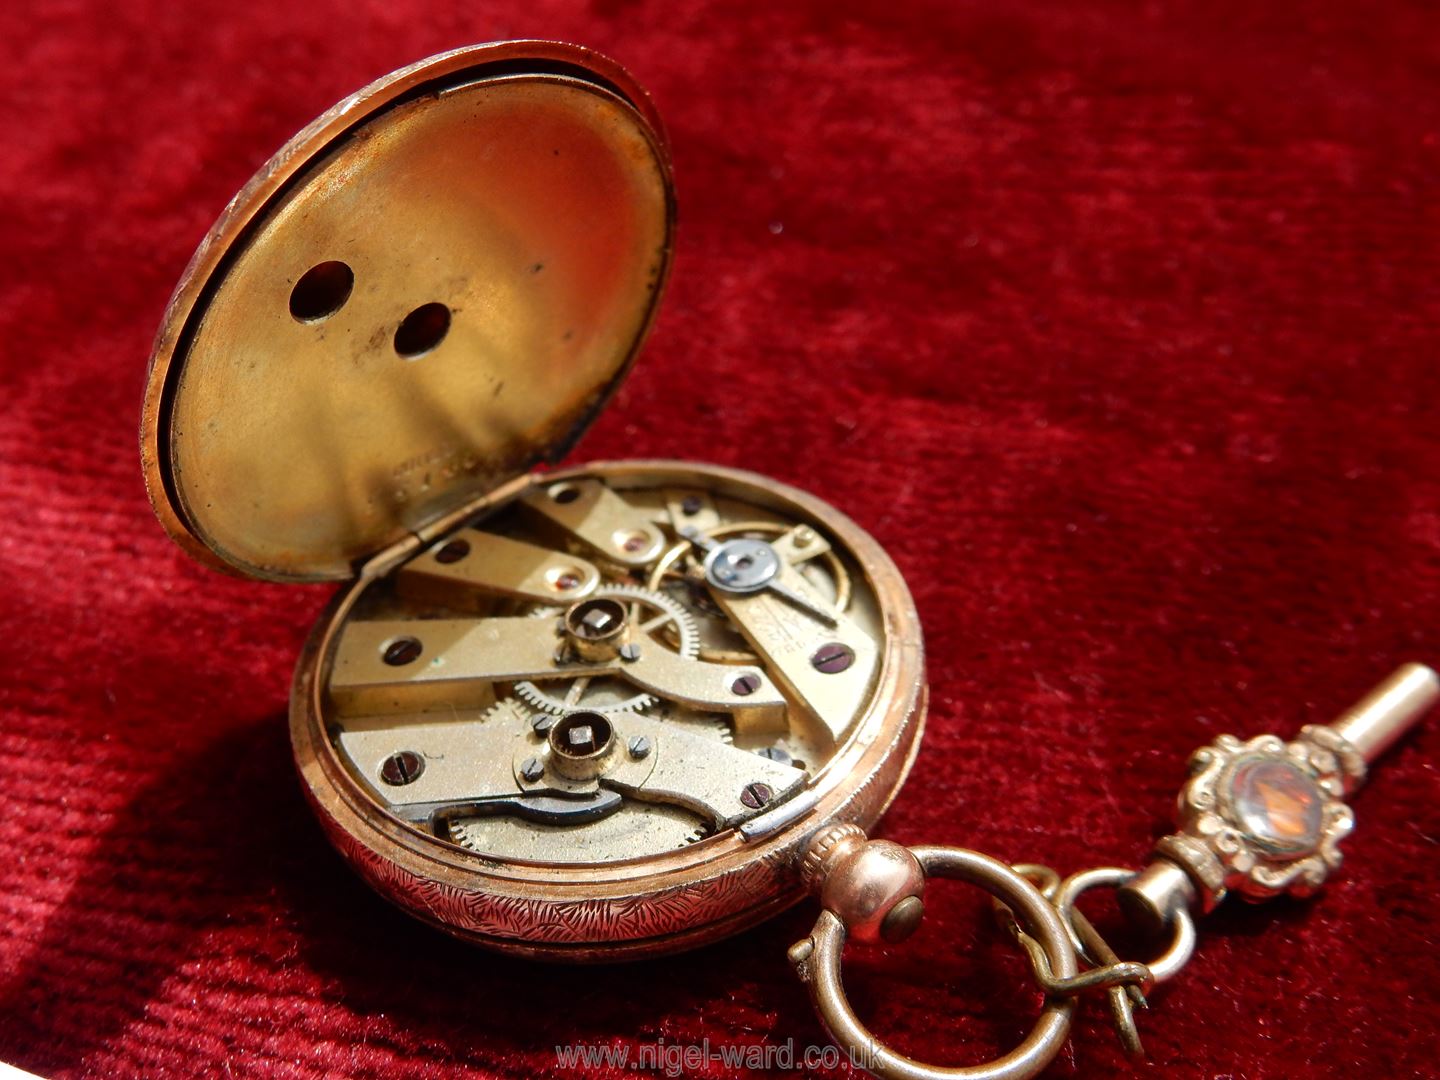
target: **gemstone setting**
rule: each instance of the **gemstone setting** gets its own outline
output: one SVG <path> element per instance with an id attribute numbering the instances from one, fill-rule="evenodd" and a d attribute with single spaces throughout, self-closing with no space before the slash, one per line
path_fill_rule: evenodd
<path id="1" fill-rule="evenodd" d="M 1256 845 L 1276 854 L 1299 857 L 1313 852 L 1319 845 L 1324 822 L 1325 795 L 1314 776 L 1292 761 L 1273 756 L 1248 755 L 1236 762 L 1231 772 L 1228 787 L 1229 801 L 1236 826 Z"/>

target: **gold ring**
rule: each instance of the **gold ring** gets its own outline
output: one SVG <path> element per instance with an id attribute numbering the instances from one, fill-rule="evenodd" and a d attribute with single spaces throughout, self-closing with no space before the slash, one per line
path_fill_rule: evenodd
<path id="1" fill-rule="evenodd" d="M 1135 871 L 1118 867 L 1101 867 L 1073 874 L 1060 884 L 1053 901 L 1068 932 L 1073 947 L 1084 956 L 1085 951 L 1073 924 L 1072 913 L 1079 896 L 1092 889 L 1106 886 L 1121 887 L 1137 875 Z M 1187 908 L 1182 905 L 1170 912 L 1169 922 L 1175 928 L 1170 944 L 1156 960 L 1146 963 L 1156 984 L 1163 983 L 1179 972 L 1191 958 L 1195 950 L 1197 937 L 1193 920 Z"/>
<path id="2" fill-rule="evenodd" d="M 1048 998 L 1031 1033 L 1012 1051 L 990 1062 L 975 1066 L 941 1067 L 918 1062 L 884 1046 L 856 1017 L 844 993 L 841 975 L 841 959 L 847 931 L 841 918 L 828 910 L 821 913 L 810 936 L 791 951 L 791 957 L 831 1038 L 849 1053 L 851 1063 L 884 1080 L 1029 1080 L 1048 1066 L 1066 1041 L 1076 1003 L 1073 998 Z M 1053 906 L 1035 886 L 1004 863 L 972 850 L 944 847 L 917 847 L 910 849 L 928 876 L 957 879 L 980 887 L 1011 909 L 1025 931 L 1040 943 L 1057 978 L 1072 978 L 1078 973 L 1078 960 L 1065 926 Z"/>

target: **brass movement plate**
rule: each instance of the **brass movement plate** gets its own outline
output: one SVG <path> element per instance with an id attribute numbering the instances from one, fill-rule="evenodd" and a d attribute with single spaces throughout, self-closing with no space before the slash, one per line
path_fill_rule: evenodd
<path id="1" fill-rule="evenodd" d="M 816 499 L 754 474 L 683 462 L 622 462 L 533 477 L 388 570 L 351 587 L 315 633 L 299 668 L 292 708 L 292 736 L 302 778 L 336 845 L 377 889 L 411 912 L 457 935 L 510 951 L 584 961 L 674 951 L 729 933 L 800 897 L 799 852 L 815 829 L 835 821 L 871 826 L 901 783 L 918 744 L 925 703 L 919 622 L 902 579 L 882 550 L 849 520 Z M 641 565 L 614 556 L 661 539 Z M 734 553 L 739 579 L 716 566 Z M 589 514 L 550 512 L 580 504 Z"/>

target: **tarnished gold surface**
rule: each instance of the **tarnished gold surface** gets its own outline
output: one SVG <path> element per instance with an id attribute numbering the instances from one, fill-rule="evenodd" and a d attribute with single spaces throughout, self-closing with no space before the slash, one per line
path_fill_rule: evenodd
<path id="1" fill-rule="evenodd" d="M 592 54 L 524 44 L 445 57 L 361 92 L 298 137 L 248 186 L 208 238 L 172 303 L 153 358 L 142 443 L 151 493 L 162 519 L 181 542 L 248 574 L 279 579 L 346 578 L 367 557 L 569 446 L 613 390 L 646 333 L 669 261 L 672 209 L 665 151 L 651 124 L 603 65 L 594 73 L 574 62 Z M 320 317 L 296 317 L 296 285 L 315 267 L 343 262 L 354 281 L 338 310 Z M 449 322 L 441 341 L 417 353 L 410 328 L 428 305 L 442 305 Z"/>

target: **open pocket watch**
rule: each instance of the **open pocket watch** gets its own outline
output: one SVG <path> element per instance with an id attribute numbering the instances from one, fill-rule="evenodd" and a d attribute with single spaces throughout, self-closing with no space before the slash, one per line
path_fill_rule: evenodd
<path id="1" fill-rule="evenodd" d="M 670 260 L 675 216 L 667 148 L 647 97 L 618 66 L 582 48 L 526 41 L 456 50 L 396 72 L 337 105 L 283 148 L 234 199 L 199 249 L 169 305 L 152 359 L 141 442 L 157 514 L 182 547 L 218 567 L 267 580 L 346 582 L 305 647 L 293 685 L 291 734 L 304 790 L 333 842 L 363 877 L 400 907 L 457 935 L 501 950 L 555 959 L 598 960 L 672 952 L 737 932 L 800 898 L 805 845 L 823 824 L 873 825 L 898 789 L 917 749 L 926 705 L 920 625 L 905 583 L 889 558 L 857 525 L 818 499 L 758 475 L 683 461 L 630 461 L 534 473 L 570 449 L 623 379 L 653 319 Z"/>
<path id="2" fill-rule="evenodd" d="M 218 568 L 276 582 L 343 582 L 301 654 L 291 696 L 292 746 L 305 794 L 334 845 L 368 883 L 404 910 L 459 937 L 511 953 L 556 960 L 601 961 L 676 952 L 737 933 L 813 892 L 824 908 L 814 933 L 790 953 L 825 1023 L 858 1065 L 884 1077 L 1029 1077 L 1045 1067 L 1066 1039 L 1077 991 L 1104 988 L 1119 1007 L 1156 973 L 1108 954 L 1065 900 L 1074 892 L 972 851 L 867 840 L 917 754 L 927 701 L 920 623 L 905 583 L 887 554 L 859 526 L 817 498 L 756 474 L 682 461 L 625 461 L 538 472 L 567 453 L 623 380 L 654 317 L 671 258 L 675 210 L 668 150 L 649 99 L 619 66 L 585 49 L 541 41 L 460 48 L 393 73 L 340 103 L 297 135 L 237 194 L 200 246 L 169 304 L 152 357 L 140 435 L 147 484 L 157 515 L 183 549 Z M 991 1064 L 953 1071 L 921 1065 L 878 1045 L 848 1008 L 838 974 L 843 941 L 901 940 L 920 920 L 926 875 L 963 878 L 1000 899 L 1047 995 L 1039 1021 L 1021 1045 Z M 1227 883 L 1166 864 L 1145 877 L 1160 925 L 1188 926 L 1178 906 Z M 1435 696 L 1433 672 L 1407 699 L 1407 718 Z"/>

